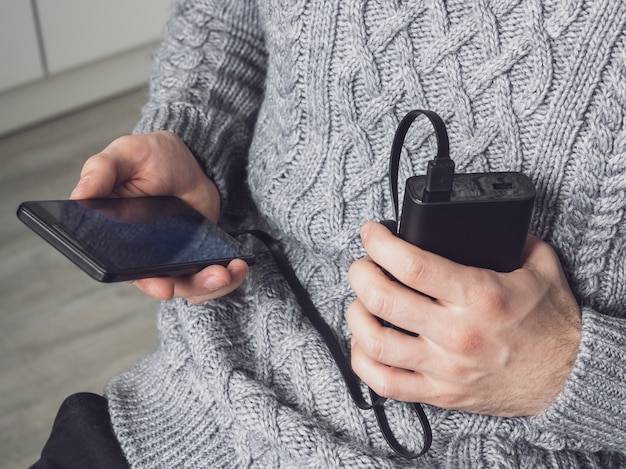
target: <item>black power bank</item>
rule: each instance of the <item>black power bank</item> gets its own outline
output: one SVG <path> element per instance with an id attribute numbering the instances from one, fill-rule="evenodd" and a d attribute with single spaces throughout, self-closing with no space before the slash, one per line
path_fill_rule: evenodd
<path id="1" fill-rule="evenodd" d="M 407 180 L 400 224 L 398 233 L 401 238 L 417 246 L 462 264 L 504 272 L 510 272 L 520 267 L 522 255 L 531 217 L 535 195 L 534 185 L 526 175 L 516 172 L 454 174 L 450 200 L 443 202 L 423 202 L 426 176 L 414 176 Z"/>

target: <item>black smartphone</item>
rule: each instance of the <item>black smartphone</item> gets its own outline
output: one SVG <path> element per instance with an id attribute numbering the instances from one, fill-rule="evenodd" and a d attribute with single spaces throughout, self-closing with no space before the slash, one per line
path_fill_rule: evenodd
<path id="1" fill-rule="evenodd" d="M 102 282 L 114 282 L 153 277 L 175 276 L 193 274 L 210 265 L 226 265 L 235 258 L 242 259 L 250 265 L 254 262 L 254 256 L 235 239 L 179 198 L 168 196 L 152 197 L 33 201 L 24 202 L 18 207 L 17 215 L 19 219 L 93 278 Z"/>

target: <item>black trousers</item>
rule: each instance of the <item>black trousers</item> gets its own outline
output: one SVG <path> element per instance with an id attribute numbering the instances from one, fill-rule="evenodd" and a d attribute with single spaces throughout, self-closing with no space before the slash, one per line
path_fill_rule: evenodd
<path id="1" fill-rule="evenodd" d="M 40 460 L 30 467 L 33 469 L 128 469 L 129 467 L 118 442 L 112 430 L 107 403 L 103 397 L 92 393 L 80 393 L 69 396 L 62 404 L 55 419 L 50 436 L 42 451 Z"/>

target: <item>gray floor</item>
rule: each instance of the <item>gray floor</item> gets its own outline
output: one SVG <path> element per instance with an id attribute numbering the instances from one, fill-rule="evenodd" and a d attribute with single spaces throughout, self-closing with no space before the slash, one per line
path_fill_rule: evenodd
<path id="1" fill-rule="evenodd" d="M 58 406 L 67 395 L 80 391 L 100 392 L 109 377 L 124 369 L 153 349 L 156 343 L 156 301 L 146 297 L 127 284 L 106 285 L 92 280 L 18 221 L 14 212 L 22 200 L 67 198 L 77 179 L 84 159 L 102 149 L 113 138 L 131 132 L 145 97 L 145 90 L 140 90 L 0 140 L 0 466 L 7 469 L 27 467 L 35 461 L 48 435 Z"/>

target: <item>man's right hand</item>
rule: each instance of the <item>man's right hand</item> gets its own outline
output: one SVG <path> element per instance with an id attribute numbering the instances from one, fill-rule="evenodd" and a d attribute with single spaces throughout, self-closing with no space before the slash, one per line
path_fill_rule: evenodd
<path id="1" fill-rule="evenodd" d="M 82 169 L 79 182 L 71 194 L 71 199 L 83 199 L 107 197 L 131 197 L 165 195 L 174 195 L 184 200 L 216 224 L 219 217 L 220 209 L 219 193 L 214 183 L 208 178 L 191 152 L 178 136 L 170 132 L 161 131 L 149 134 L 126 136 L 116 139 L 102 151 L 87 160 Z M 234 260 L 227 267 L 211 266 L 194 275 L 178 277 L 143 279 L 132 282 L 147 295 L 163 300 L 181 296 L 191 303 L 198 303 L 226 295 L 238 287 L 248 274 L 248 265 L 243 260 Z"/>

